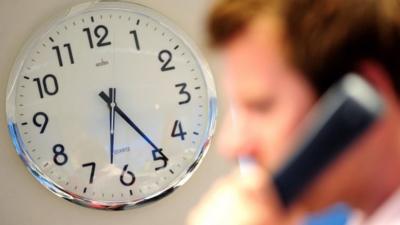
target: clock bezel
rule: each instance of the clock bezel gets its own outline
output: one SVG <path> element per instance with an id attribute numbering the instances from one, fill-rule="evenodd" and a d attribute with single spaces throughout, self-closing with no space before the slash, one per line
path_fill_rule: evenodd
<path id="1" fill-rule="evenodd" d="M 209 148 L 215 130 L 217 113 L 217 99 L 215 87 L 210 68 L 205 59 L 189 36 L 188 36 L 168 18 L 157 11 L 148 7 L 136 3 L 116 1 L 94 1 L 80 4 L 72 7 L 50 20 L 37 30 L 28 40 L 18 55 L 10 75 L 8 83 L 6 99 L 6 113 L 9 133 L 17 153 L 24 163 L 30 173 L 44 186 L 51 192 L 59 197 L 80 205 L 90 208 L 109 210 L 122 210 L 144 205 L 151 202 L 158 200 L 166 196 L 187 182 L 204 158 Z M 204 137 L 200 144 L 201 148 L 196 158 L 183 175 L 175 180 L 167 187 L 156 193 L 135 201 L 95 201 L 74 193 L 69 192 L 60 186 L 54 181 L 43 173 L 34 162 L 29 155 L 20 134 L 15 116 L 16 89 L 15 85 L 19 77 L 22 69 L 27 59 L 28 55 L 40 40 L 42 40 L 53 27 L 58 25 L 73 17 L 100 10 L 122 10 L 149 17 L 173 33 L 183 42 L 193 55 L 202 71 L 207 89 L 209 113 L 208 116 L 208 123 Z"/>

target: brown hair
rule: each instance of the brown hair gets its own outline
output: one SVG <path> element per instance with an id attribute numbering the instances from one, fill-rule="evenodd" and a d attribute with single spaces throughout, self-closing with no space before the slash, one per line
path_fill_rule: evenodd
<path id="1" fill-rule="evenodd" d="M 241 30 L 252 21 L 252 19 L 256 17 L 262 13 L 264 8 L 271 7 L 271 1 L 255 0 L 224 0 L 218 2 L 215 6 L 209 17 L 209 23 L 208 28 L 211 35 L 211 44 L 215 46 L 219 46 L 224 44 L 228 40 Z"/>
<path id="2" fill-rule="evenodd" d="M 294 64 L 301 69 L 320 94 L 346 73 L 355 70 L 361 60 L 366 59 L 372 59 L 380 62 L 391 75 L 392 80 L 398 93 L 400 92 L 400 0 L 222 0 L 215 8 L 210 17 L 209 28 L 212 43 L 216 45 L 222 45 L 247 25 L 256 17 L 265 12 L 265 7 L 278 11 L 284 23 L 290 51 L 290 57 Z M 273 3 L 280 2 L 279 7 Z"/>

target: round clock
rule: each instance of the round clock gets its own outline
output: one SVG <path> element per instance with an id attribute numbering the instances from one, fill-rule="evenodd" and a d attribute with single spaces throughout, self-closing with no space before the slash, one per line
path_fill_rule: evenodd
<path id="1" fill-rule="evenodd" d="M 11 74 L 7 94 L 6 107 L 9 130 L 17 152 L 33 176 L 43 185 L 56 195 L 84 206 L 102 209 L 124 209 L 159 199 L 183 184 L 191 175 L 205 155 L 215 126 L 216 106 L 216 95 L 212 78 L 205 61 L 187 36 L 163 16 L 151 9 L 134 3 L 118 2 L 93 2 L 75 6 L 61 16 L 47 24 L 32 36 L 19 55 Z"/>

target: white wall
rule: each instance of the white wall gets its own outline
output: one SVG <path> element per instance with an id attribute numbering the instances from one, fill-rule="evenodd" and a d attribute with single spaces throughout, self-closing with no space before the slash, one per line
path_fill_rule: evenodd
<path id="1" fill-rule="evenodd" d="M 82 2 L 81 0 L 0 0 L 0 134 L 0 225 L 78 225 L 82 224 L 111 225 L 125 225 L 129 224 L 146 225 L 178 225 L 185 224 L 185 219 L 190 209 L 216 178 L 228 171 L 230 166 L 211 148 L 203 163 L 188 183 L 166 198 L 160 201 L 145 207 L 131 210 L 115 212 L 102 211 L 84 208 L 68 202 L 53 195 L 38 183 L 29 173 L 17 155 L 10 140 L 7 129 L 5 111 L 5 96 L 9 73 L 20 48 L 32 32 L 44 22 L 59 12 L 75 4 Z M 214 0 L 136 0 L 138 2 L 153 8 L 159 11 L 174 21 L 192 37 L 209 60 L 211 65 L 214 69 L 216 64 L 213 56 L 207 53 L 205 41 L 204 20 Z"/>

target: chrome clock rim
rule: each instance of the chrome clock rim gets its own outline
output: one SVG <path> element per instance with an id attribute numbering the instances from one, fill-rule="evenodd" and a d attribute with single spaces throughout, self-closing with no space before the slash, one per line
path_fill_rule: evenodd
<path id="1" fill-rule="evenodd" d="M 44 186 L 51 192 L 58 196 L 67 200 L 86 207 L 107 210 L 121 210 L 141 206 L 160 199 L 168 195 L 187 182 L 199 166 L 208 151 L 215 130 L 217 113 L 217 98 L 214 83 L 209 66 L 194 43 L 186 34 L 165 16 L 154 10 L 145 6 L 135 3 L 115 1 L 111 2 L 107 1 L 96 1 L 80 4 L 75 6 L 62 13 L 40 28 L 30 37 L 19 53 L 11 72 L 8 83 L 6 99 L 6 113 L 9 133 L 17 153 L 24 163 L 30 173 Z M 15 118 L 15 104 L 16 90 L 15 85 L 25 62 L 27 53 L 31 51 L 35 43 L 43 37 L 53 27 L 75 16 L 97 11 L 100 10 L 122 10 L 149 17 L 167 29 L 172 31 L 186 45 L 197 60 L 202 71 L 207 89 L 209 110 L 208 119 L 208 123 L 205 134 L 201 143 L 201 148 L 194 162 L 188 168 L 182 176 L 166 188 L 145 198 L 134 201 L 95 201 L 69 192 L 57 184 L 44 174 L 36 165 L 28 154 L 27 149 L 22 140 Z"/>

